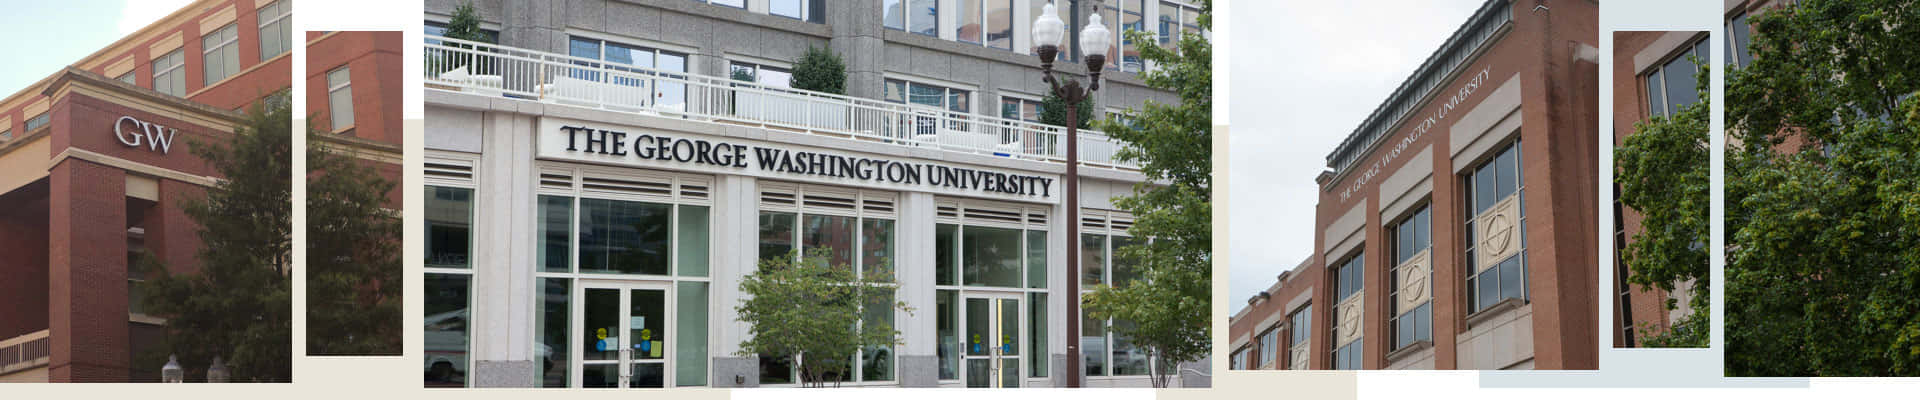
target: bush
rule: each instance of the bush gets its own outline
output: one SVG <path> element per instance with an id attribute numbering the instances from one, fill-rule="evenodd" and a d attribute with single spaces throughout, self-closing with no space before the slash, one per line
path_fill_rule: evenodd
<path id="1" fill-rule="evenodd" d="M 845 94 L 846 69 L 844 63 L 840 57 L 829 50 L 824 48 L 809 46 L 808 50 L 795 65 L 791 84 L 792 88 L 838 94 Z"/>

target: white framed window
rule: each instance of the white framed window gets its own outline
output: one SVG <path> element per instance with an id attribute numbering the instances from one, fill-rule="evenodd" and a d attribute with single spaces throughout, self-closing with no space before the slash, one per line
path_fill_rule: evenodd
<path id="1" fill-rule="evenodd" d="M 756 63 L 740 61 L 729 61 L 729 78 L 736 81 L 751 82 L 757 83 L 764 87 L 773 88 L 791 88 L 793 73 L 790 68 L 780 67 Z"/>
<path id="2" fill-rule="evenodd" d="M 1520 141 L 1515 140 L 1501 147 L 1462 176 L 1465 215 L 1472 216 L 1465 219 L 1466 245 L 1466 259 L 1473 265 L 1465 271 L 1469 315 L 1473 315 L 1506 299 L 1514 299 L 1524 302 L 1530 299 L 1526 283 L 1529 276 L 1526 249 L 1526 227 L 1527 218 Z"/>
<path id="3" fill-rule="evenodd" d="M 332 124 L 330 128 L 334 133 L 353 127 L 355 123 L 350 74 L 350 68 L 344 66 L 331 71 L 327 75 L 329 112 Z"/>
<path id="4" fill-rule="evenodd" d="M 885 28 L 904 31 L 922 35 L 938 37 L 939 33 L 939 0 L 883 0 L 883 24 Z"/>
<path id="5" fill-rule="evenodd" d="M 0 142 L 9 141 L 13 139 L 13 133 L 10 129 L 8 130 L 0 130 Z"/>
<path id="6" fill-rule="evenodd" d="M 667 78 L 686 79 L 684 75 L 671 74 L 671 72 L 689 72 L 689 53 L 635 45 L 572 34 L 569 39 L 569 56 L 605 61 L 603 65 L 592 65 L 649 76 L 663 76 Z M 688 98 L 687 83 L 614 74 L 609 74 L 606 79 L 617 85 L 653 88 L 652 100 L 656 106 L 685 109 Z M 574 71 L 572 77 L 590 80 L 602 80 L 602 75 L 589 71 Z M 652 71 L 628 69 L 623 66 L 631 66 L 669 72 L 663 75 Z"/>
<path id="7" fill-rule="evenodd" d="M 1134 222 L 1132 215 L 1120 211 L 1085 209 L 1081 212 L 1080 262 L 1081 298 L 1101 286 L 1123 286 L 1142 279 L 1137 265 L 1139 260 L 1122 256 L 1121 249 L 1137 244 L 1143 244 L 1149 239 L 1132 237 L 1128 232 Z M 1081 330 L 1079 338 L 1085 359 L 1083 366 L 1085 376 L 1137 376 L 1148 375 L 1158 362 L 1147 355 L 1146 350 L 1125 335 L 1113 332 L 1131 327 L 1132 323 L 1126 320 L 1089 318 L 1083 308 Z M 1170 366 L 1157 366 L 1163 370 Z"/>
<path id="8" fill-rule="evenodd" d="M 1392 339 L 1391 349 L 1397 350 L 1422 341 L 1432 342 L 1432 318 L 1430 288 L 1431 269 L 1429 248 L 1431 244 L 1431 217 L 1430 206 L 1422 205 L 1418 210 L 1402 218 L 1390 226 L 1393 237 L 1391 241 L 1394 264 L 1389 277 L 1388 294 L 1390 314 L 1388 325 Z"/>
<path id="9" fill-rule="evenodd" d="M 166 94 L 178 97 L 185 95 L 184 68 L 184 56 L 182 48 L 173 51 L 153 59 L 152 63 L 153 85 L 153 90 Z"/>
<path id="10" fill-rule="evenodd" d="M 273 57 L 290 51 L 292 41 L 291 30 L 291 24 L 289 19 L 291 6 L 289 0 L 277 0 L 259 8 L 256 12 L 259 25 L 260 60 L 264 61 Z"/>
<path id="11" fill-rule="evenodd" d="M 958 113 L 970 113 L 971 95 L 973 91 L 900 79 L 886 79 L 884 87 L 884 100 L 891 103 L 921 105 L 934 107 Z"/>
<path id="12" fill-rule="evenodd" d="M 819 7 L 825 5 L 819 0 L 769 0 L 768 11 L 770 15 L 785 17 L 816 23 L 824 23 Z"/>
<path id="13" fill-rule="evenodd" d="M 759 185 L 758 228 L 758 260 L 775 259 L 799 252 L 828 249 L 832 265 L 849 265 L 862 278 L 884 283 L 877 286 L 893 289 L 870 292 L 874 296 L 863 302 L 861 324 L 895 325 L 896 314 L 891 306 L 898 296 L 898 273 L 892 260 L 896 257 L 898 233 L 896 208 L 899 195 L 893 192 L 850 189 L 767 181 Z M 860 383 L 896 382 L 895 346 L 871 346 L 856 350 L 855 362 L 846 369 L 846 381 Z M 789 359 L 763 353 L 760 359 L 762 374 L 760 383 L 775 385 L 798 383 L 799 366 L 807 362 L 803 354 Z"/>
<path id="14" fill-rule="evenodd" d="M 203 86 L 210 86 L 238 73 L 241 67 L 238 59 L 237 24 L 229 24 L 202 37 L 203 51 Z"/>
<path id="15" fill-rule="evenodd" d="M 466 387 L 470 384 L 471 356 L 473 285 L 477 270 L 473 267 L 476 220 L 475 211 L 484 205 L 476 195 L 477 181 L 473 174 L 475 161 L 462 154 L 459 159 L 429 157 L 424 166 L 426 173 L 423 226 L 424 246 L 423 317 L 422 326 L 427 356 L 424 367 L 424 387 Z"/>

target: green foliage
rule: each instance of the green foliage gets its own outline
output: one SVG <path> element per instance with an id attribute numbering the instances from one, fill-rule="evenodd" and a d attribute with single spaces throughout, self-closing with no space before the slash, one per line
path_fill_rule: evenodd
<path id="1" fill-rule="evenodd" d="M 809 90 L 837 94 L 845 94 L 846 70 L 845 64 L 839 56 L 826 48 L 809 46 L 808 50 L 794 65 L 791 86 L 796 89 Z"/>
<path id="2" fill-rule="evenodd" d="M 1727 370 L 1729 376 L 1920 376 L 1920 286 L 1920 177 L 1920 81 L 1920 8 L 1904 0 L 1836 1 L 1806 0 L 1791 8 L 1769 9 L 1754 17 L 1753 64 L 1728 73 L 1727 117 L 1730 148 L 1725 167 L 1727 253 L 1725 330 Z"/>
<path id="3" fill-rule="evenodd" d="M 1708 68 L 1702 66 L 1695 75 L 1699 102 L 1681 107 L 1677 113 L 1636 124 L 1633 132 L 1613 154 L 1618 173 L 1615 177 L 1622 203 L 1643 215 L 1642 229 L 1634 234 L 1622 256 L 1630 272 L 1626 280 L 1642 289 L 1657 288 L 1667 292 L 1674 292 L 1676 283 L 1692 281 L 1689 309 L 1698 312 L 1688 317 L 1695 323 L 1708 321 L 1709 263 L 1707 248 L 1709 229 L 1709 121 Z M 1670 332 L 1658 332 L 1655 328 L 1644 326 L 1638 328 L 1651 337 L 1642 342 L 1649 347 L 1707 347 L 1709 343 L 1704 329 L 1675 329 Z M 1678 307 L 1670 298 L 1664 308 L 1672 310 Z M 1708 60 L 1692 59 L 1697 64 L 1704 65 Z"/>
<path id="4" fill-rule="evenodd" d="M 857 350 L 866 347 L 899 346 L 899 332 L 886 324 L 860 325 L 862 307 L 891 307 L 911 312 L 904 302 L 883 302 L 895 290 L 889 270 L 857 277 L 851 264 L 830 264 L 831 249 L 815 248 L 801 254 L 795 251 L 787 256 L 761 260 L 757 270 L 742 280 L 740 290 L 748 297 L 735 307 L 741 321 L 749 324 L 751 337 L 741 343 L 740 356 L 769 355 L 776 357 L 802 356 L 804 361 L 799 365 L 803 384 L 819 388 L 831 379 L 835 384 L 847 378 L 842 372 L 849 371 Z"/>
<path id="5" fill-rule="evenodd" d="M 1128 146 L 1119 151 L 1118 159 L 1139 162 L 1148 181 L 1135 186 L 1134 194 L 1114 200 L 1117 206 L 1137 217 L 1130 235 L 1154 239 L 1120 249 L 1117 256 L 1136 260 L 1141 280 L 1116 287 L 1100 287 L 1086 297 L 1086 311 L 1096 318 L 1110 318 L 1132 322 L 1132 328 L 1121 324 L 1116 333 L 1130 338 L 1166 366 L 1200 359 L 1211 353 L 1212 238 L 1211 185 L 1211 50 L 1209 41 L 1199 35 L 1183 35 L 1174 49 L 1158 47 L 1156 39 L 1144 33 L 1128 31 L 1143 57 L 1159 67 L 1142 75 L 1148 85 L 1178 93 L 1182 103 L 1169 105 L 1148 101 L 1142 109 L 1127 112 L 1134 123 L 1125 125 L 1105 120 L 1095 126 Z M 1211 1 L 1203 1 L 1199 22 L 1203 29 L 1210 29 Z M 1153 370 L 1153 385 L 1166 387 L 1168 367 Z"/>
<path id="6" fill-rule="evenodd" d="M 471 1 L 466 1 L 456 8 L 448 22 L 446 31 L 443 33 L 443 37 L 484 43 L 494 43 L 495 39 L 483 31 L 481 27 L 481 22 L 473 6 Z"/>
<path id="7" fill-rule="evenodd" d="M 307 235 L 307 353 L 314 355 L 401 355 L 401 279 L 402 266 L 400 258 L 401 220 L 386 210 L 386 196 L 397 184 L 383 178 L 342 145 L 332 144 L 310 124 L 308 130 Z"/>
<path id="8" fill-rule="evenodd" d="M 216 355 L 226 359 L 233 382 L 289 382 L 291 355 L 290 288 L 288 274 L 290 252 L 291 120 L 285 91 L 254 105 L 226 143 L 191 141 L 191 151 L 225 178 L 207 192 L 205 198 L 185 200 L 182 209 L 197 225 L 202 245 L 196 257 L 200 264 L 197 274 L 170 274 L 157 258 L 145 257 L 137 265 L 152 277 L 145 283 L 146 295 L 142 300 L 148 314 L 166 318 L 167 340 L 155 351 L 178 355 L 182 364 L 189 367 L 188 381 L 204 381 L 204 368 Z M 160 369 L 160 364 L 135 365 L 134 369 Z M 140 359 L 153 360 L 155 355 L 143 355 Z"/>
<path id="9" fill-rule="evenodd" d="M 1065 100 L 1053 94 L 1049 93 L 1042 101 L 1040 109 L 1040 122 L 1046 124 L 1057 126 L 1068 126 L 1067 106 Z M 1093 101 L 1081 101 L 1076 108 L 1078 129 L 1090 129 L 1095 119 L 1093 111 Z"/>

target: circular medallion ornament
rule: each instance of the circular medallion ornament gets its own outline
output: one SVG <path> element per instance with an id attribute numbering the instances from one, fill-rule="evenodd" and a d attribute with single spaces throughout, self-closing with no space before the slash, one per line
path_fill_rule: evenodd
<path id="1" fill-rule="evenodd" d="M 1503 213 L 1490 216 L 1485 227 L 1486 231 L 1482 245 L 1488 254 L 1497 255 L 1506 253 L 1512 242 L 1512 235 L 1514 235 L 1514 222 L 1509 215 Z"/>
<path id="2" fill-rule="evenodd" d="M 1358 335 L 1358 328 L 1361 319 L 1359 307 L 1349 305 L 1340 309 L 1340 320 L 1339 325 L 1342 327 L 1348 327 L 1347 334 L 1342 337 Z"/>
<path id="3" fill-rule="evenodd" d="M 1400 279 L 1401 284 L 1400 293 L 1401 298 L 1410 299 L 1419 299 L 1424 298 L 1427 287 L 1427 281 L 1426 266 L 1418 263 L 1414 263 L 1402 268 L 1402 275 Z"/>

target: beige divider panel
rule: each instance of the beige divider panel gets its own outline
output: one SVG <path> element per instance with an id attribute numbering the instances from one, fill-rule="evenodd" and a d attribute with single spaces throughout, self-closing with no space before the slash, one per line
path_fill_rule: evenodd
<path id="1" fill-rule="evenodd" d="M 1517 205 L 1517 196 L 1510 195 L 1476 217 L 1475 235 L 1477 260 L 1476 272 L 1483 271 L 1517 252 L 1519 248 L 1519 239 Z"/>
<path id="2" fill-rule="evenodd" d="M 1364 321 L 1362 308 L 1364 301 L 1363 291 L 1351 295 L 1336 306 L 1336 336 L 1337 342 L 1336 348 L 1349 344 L 1360 339 Z"/>
<path id="3" fill-rule="evenodd" d="M 1430 249 L 1419 252 L 1396 269 L 1399 284 L 1397 295 L 1396 314 L 1403 314 L 1431 299 L 1431 283 L 1429 278 L 1430 264 Z"/>

